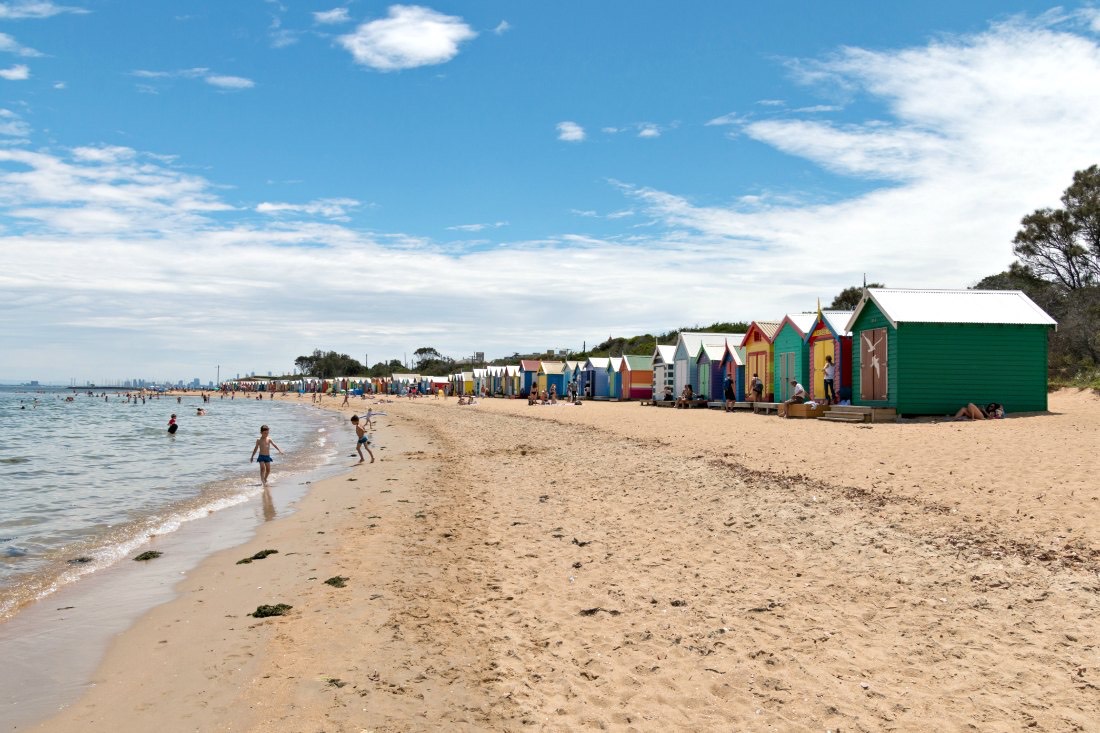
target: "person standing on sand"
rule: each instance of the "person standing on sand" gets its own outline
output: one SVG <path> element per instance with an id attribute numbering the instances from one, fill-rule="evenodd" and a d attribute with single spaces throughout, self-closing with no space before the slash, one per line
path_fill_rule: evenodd
<path id="1" fill-rule="evenodd" d="M 283 452 L 270 438 L 268 425 L 262 425 L 260 429 L 260 436 L 257 440 L 250 458 L 250 463 L 255 460 L 259 463 L 261 482 L 266 489 L 268 479 L 273 461 L 270 454 L 271 447 L 274 447 L 283 456 Z"/>
<path id="2" fill-rule="evenodd" d="M 370 415 L 368 411 L 367 420 L 363 420 L 363 424 L 360 423 L 360 419 L 357 415 L 353 415 L 350 420 L 355 428 L 357 439 L 356 451 L 360 458 L 359 464 L 365 463 L 365 458 L 362 452 L 363 448 L 370 456 L 370 462 L 373 463 L 375 459 L 370 448 L 370 439 L 367 433 L 367 425 L 370 419 Z"/>

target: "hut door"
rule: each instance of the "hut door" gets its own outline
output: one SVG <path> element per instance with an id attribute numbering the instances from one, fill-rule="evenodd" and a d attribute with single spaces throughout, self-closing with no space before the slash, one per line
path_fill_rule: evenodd
<path id="1" fill-rule="evenodd" d="M 881 401 L 888 399 L 887 390 L 888 381 L 887 376 L 887 332 L 885 328 L 880 328 L 860 332 L 860 399 L 871 401 Z"/>
<path id="2" fill-rule="evenodd" d="M 794 369 L 794 352 L 779 353 L 779 380 L 780 392 L 777 398 L 781 401 L 785 401 L 789 398 L 791 389 L 789 382 L 792 377 Z"/>

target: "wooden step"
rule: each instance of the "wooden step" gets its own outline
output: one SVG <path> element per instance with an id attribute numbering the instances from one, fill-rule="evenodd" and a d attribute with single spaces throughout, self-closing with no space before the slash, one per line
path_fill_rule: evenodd
<path id="1" fill-rule="evenodd" d="M 832 410 L 817 418 L 820 420 L 831 422 L 858 424 L 868 422 L 870 422 L 870 417 L 859 414 L 849 413 L 838 413 Z"/>

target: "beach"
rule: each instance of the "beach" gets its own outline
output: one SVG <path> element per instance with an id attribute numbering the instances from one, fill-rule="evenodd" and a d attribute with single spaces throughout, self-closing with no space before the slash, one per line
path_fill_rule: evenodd
<path id="1" fill-rule="evenodd" d="M 1066 390 L 1050 395 L 1050 412 L 998 421 L 844 425 L 708 410 L 668 410 L 621 402 L 529 407 L 523 400 L 483 400 L 471 407 L 429 397 L 385 403 L 376 434 L 376 463 L 353 467 L 354 432 L 346 430 L 346 472 L 314 484 L 291 515 L 265 524 L 246 545 L 212 555 L 178 582 L 176 599 L 157 607 L 116 638 L 84 696 L 50 720 L 24 730 L 61 731 L 775 730 L 779 731 L 978 730 L 1092 731 L 1100 717 L 1100 494 L 1095 452 L 1100 440 L 1100 397 Z M 248 617 L 260 604 L 292 605 L 286 616 Z M 267 548 L 278 552 L 243 565 L 237 562 Z"/>

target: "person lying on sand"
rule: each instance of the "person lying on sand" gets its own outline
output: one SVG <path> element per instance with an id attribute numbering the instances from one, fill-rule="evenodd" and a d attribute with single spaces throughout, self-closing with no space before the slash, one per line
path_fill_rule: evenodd
<path id="1" fill-rule="evenodd" d="M 960 408 L 953 418 L 960 421 L 973 420 L 1002 419 L 1005 413 L 1003 405 L 994 402 L 989 404 L 984 408 L 979 407 L 973 403 L 969 403 L 964 407 Z"/>

